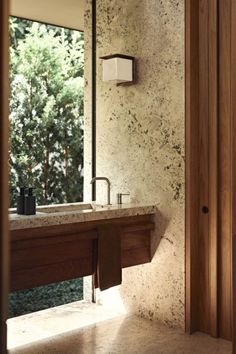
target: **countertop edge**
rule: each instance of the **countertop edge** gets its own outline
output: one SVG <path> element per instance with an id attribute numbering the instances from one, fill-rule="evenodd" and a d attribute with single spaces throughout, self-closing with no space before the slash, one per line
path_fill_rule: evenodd
<path id="1" fill-rule="evenodd" d="M 10 231 L 50 226 L 61 225 L 76 223 L 82 223 L 92 221 L 105 220 L 143 215 L 150 215 L 155 214 L 158 210 L 158 206 L 153 204 L 141 205 L 133 205 L 125 204 L 116 208 L 114 206 L 110 209 L 105 207 L 96 209 L 88 212 L 83 213 L 79 212 L 68 212 L 43 215 L 29 216 L 30 217 L 25 216 L 18 218 L 9 220 L 9 227 Z"/>

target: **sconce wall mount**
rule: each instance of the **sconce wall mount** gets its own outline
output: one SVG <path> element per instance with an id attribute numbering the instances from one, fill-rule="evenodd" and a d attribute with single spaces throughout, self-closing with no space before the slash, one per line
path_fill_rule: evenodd
<path id="1" fill-rule="evenodd" d="M 106 82 L 113 82 L 117 85 L 127 85 L 134 84 L 135 78 L 135 58 L 131 56 L 120 54 L 113 54 L 115 55 L 110 55 L 101 57 L 99 58 L 103 60 L 103 81 Z"/>

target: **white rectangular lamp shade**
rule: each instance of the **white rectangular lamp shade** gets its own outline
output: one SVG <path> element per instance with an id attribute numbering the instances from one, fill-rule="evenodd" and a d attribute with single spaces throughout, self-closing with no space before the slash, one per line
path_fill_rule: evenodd
<path id="1" fill-rule="evenodd" d="M 103 62 L 103 81 L 106 82 L 113 82 L 117 84 L 132 82 L 133 82 L 133 60 L 131 59 L 122 58 L 118 57 L 113 57 L 115 58 L 104 59 Z"/>

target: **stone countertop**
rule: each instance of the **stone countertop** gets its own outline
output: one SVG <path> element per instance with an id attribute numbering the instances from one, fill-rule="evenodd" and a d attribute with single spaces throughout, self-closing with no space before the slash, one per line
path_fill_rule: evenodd
<path id="1" fill-rule="evenodd" d="M 55 225 L 75 223 L 100 220 L 142 215 L 153 214 L 157 213 L 157 205 L 134 204 L 110 205 L 100 205 L 85 203 L 72 203 L 74 204 L 54 205 L 42 207 L 37 207 L 37 214 L 28 216 L 24 215 L 17 215 L 14 209 L 10 210 L 9 217 L 10 230 L 24 229 Z M 55 208 L 61 208 L 68 208 L 68 211 L 51 211 Z M 88 206 L 88 209 L 80 210 L 84 206 Z M 75 210 L 77 206 L 79 210 Z"/>

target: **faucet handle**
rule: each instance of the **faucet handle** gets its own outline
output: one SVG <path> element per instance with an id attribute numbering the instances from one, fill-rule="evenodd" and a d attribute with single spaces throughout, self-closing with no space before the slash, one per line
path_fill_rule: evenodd
<path id="1" fill-rule="evenodd" d="M 130 196 L 130 193 L 117 193 L 117 204 L 121 205 L 122 203 L 122 197 L 125 196 Z"/>

